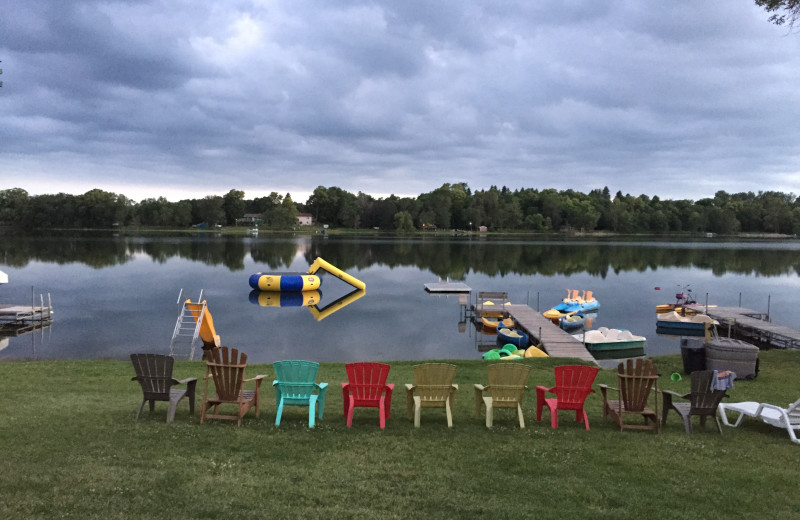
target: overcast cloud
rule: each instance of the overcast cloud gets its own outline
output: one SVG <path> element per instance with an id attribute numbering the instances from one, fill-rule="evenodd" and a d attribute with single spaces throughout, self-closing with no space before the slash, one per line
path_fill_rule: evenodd
<path id="1" fill-rule="evenodd" d="M 496 186 L 616 191 L 696 200 L 722 190 L 730 192 L 769 190 L 800 193 L 800 34 L 767 23 L 768 15 L 751 0 L 678 0 L 660 3 L 637 0 L 406 0 L 400 1 L 166 0 L 114 1 L 27 0 L 6 3 L 0 22 L 0 189 L 21 187 L 32 193 L 82 193 L 96 187 L 138 199 L 162 195 L 177 200 L 242 189 L 248 199 L 276 191 L 303 202 L 318 184 L 376 195 L 419 195 L 446 183 L 467 182 L 473 190 Z"/>

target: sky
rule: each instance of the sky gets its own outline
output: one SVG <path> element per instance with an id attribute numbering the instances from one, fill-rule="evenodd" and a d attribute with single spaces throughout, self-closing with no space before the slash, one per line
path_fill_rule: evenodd
<path id="1" fill-rule="evenodd" d="M 800 194 L 800 32 L 768 23 L 768 15 L 751 0 L 676 0 L 662 3 L 637 0 L 408 0 L 387 2 L 359 0 L 131 0 L 125 1 L 27 0 L 7 3 L 0 18 L 0 189 L 23 188 L 31 194 L 81 193 L 98 188 L 138 200 L 163 196 L 172 201 L 243 190 L 247 200 L 277 192 L 302 203 L 318 185 L 378 196 L 417 196 L 449 183 L 466 182 L 473 191 L 497 187 L 590 191 L 608 186 L 610 192 L 698 200 L 722 190 L 732 193 L 770 190 Z"/>

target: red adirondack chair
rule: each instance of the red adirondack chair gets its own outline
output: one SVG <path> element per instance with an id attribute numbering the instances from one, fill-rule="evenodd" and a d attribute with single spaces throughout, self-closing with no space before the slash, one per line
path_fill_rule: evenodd
<path id="1" fill-rule="evenodd" d="M 353 411 L 355 407 L 375 407 L 379 409 L 380 429 L 385 428 L 385 421 L 390 417 L 391 399 L 394 385 L 385 383 L 390 369 L 388 364 L 362 362 L 346 364 L 348 382 L 342 382 L 344 415 L 347 419 L 347 427 L 352 426 Z"/>
<path id="2" fill-rule="evenodd" d="M 537 400 L 537 421 L 541 421 L 542 411 L 545 404 L 551 413 L 551 427 L 555 429 L 558 425 L 558 410 L 576 410 L 576 422 L 584 422 L 586 430 L 590 429 L 587 415 L 584 408 L 585 401 L 589 394 L 595 391 L 591 387 L 599 370 L 597 367 L 578 365 L 555 366 L 555 375 L 556 383 L 554 387 L 548 388 L 541 386 L 536 386 Z M 545 398 L 545 393 L 555 393 L 555 398 Z"/>

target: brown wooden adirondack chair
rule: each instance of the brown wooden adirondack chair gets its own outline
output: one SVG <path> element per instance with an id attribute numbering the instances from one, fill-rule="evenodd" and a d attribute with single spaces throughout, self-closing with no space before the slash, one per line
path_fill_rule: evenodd
<path id="1" fill-rule="evenodd" d="M 656 366 L 648 359 L 637 358 L 636 360 L 628 359 L 626 363 L 619 363 L 618 368 L 619 389 L 610 387 L 604 384 L 599 385 L 603 398 L 603 414 L 604 418 L 610 415 L 618 423 L 620 430 L 629 429 L 643 429 L 652 430 L 657 433 L 660 428 L 660 422 L 658 414 L 658 391 L 657 384 L 658 376 Z M 628 415 L 641 416 L 644 420 L 644 424 L 629 424 L 624 421 Z M 617 392 L 619 399 L 615 400 L 608 399 L 608 390 Z M 649 407 L 649 397 L 653 390 L 655 411 Z"/>
<path id="2" fill-rule="evenodd" d="M 691 376 L 691 389 L 690 393 L 683 395 L 670 391 L 662 391 L 663 401 L 662 425 L 666 423 L 669 410 L 673 410 L 680 415 L 683 420 L 686 433 L 692 434 L 691 416 L 699 416 L 701 425 L 704 425 L 707 417 L 714 417 L 720 434 L 722 431 L 720 420 L 717 416 L 717 409 L 722 399 L 728 396 L 724 390 L 711 390 L 711 383 L 714 376 L 714 370 L 692 371 Z M 675 402 L 673 398 L 686 399 L 689 402 Z"/>
<path id="3" fill-rule="evenodd" d="M 259 398 L 261 382 L 267 376 L 261 375 L 245 380 L 245 369 L 247 362 L 247 353 L 241 353 L 236 349 L 225 346 L 208 350 L 207 368 L 200 422 L 202 423 L 207 419 L 213 419 L 236 420 L 239 426 L 242 422 L 242 418 L 251 407 L 255 407 L 255 413 L 257 418 L 259 413 Z M 218 413 L 220 405 L 235 405 L 238 412 L 234 415 L 223 415 Z M 208 396 L 208 387 L 209 379 L 213 379 L 216 394 L 211 397 Z M 255 390 L 244 390 L 244 383 L 253 381 L 257 382 Z M 213 414 L 206 413 L 213 407 Z"/>
<path id="4" fill-rule="evenodd" d="M 420 428 L 421 408 L 445 408 L 448 427 L 452 427 L 452 412 L 455 393 L 458 389 L 458 385 L 452 383 L 457 369 L 456 365 L 441 363 L 425 363 L 413 366 L 414 376 L 414 384 L 406 384 L 407 400 L 407 414 L 409 421 L 413 419 L 415 428 Z"/>
<path id="5" fill-rule="evenodd" d="M 131 379 L 140 383 L 143 393 L 143 398 L 135 417 L 137 420 L 146 402 L 149 402 L 150 411 L 154 411 L 155 401 L 169 402 L 166 422 L 173 422 L 178 402 L 186 396 L 189 404 L 190 415 L 194 413 L 196 378 L 188 378 L 179 381 L 173 378 L 174 357 L 158 354 L 131 354 L 130 358 L 134 367 L 136 376 Z M 173 385 L 187 385 L 182 389 L 173 388 Z"/>
<path id="6" fill-rule="evenodd" d="M 486 406 L 486 427 L 492 427 L 493 421 L 493 408 L 511 408 L 516 409 L 521 429 L 525 427 L 522 409 L 522 402 L 527 388 L 526 383 L 532 367 L 518 363 L 504 362 L 488 366 L 489 385 L 485 386 L 478 384 L 474 384 L 475 398 L 475 415 L 480 415 L 482 406 Z"/>

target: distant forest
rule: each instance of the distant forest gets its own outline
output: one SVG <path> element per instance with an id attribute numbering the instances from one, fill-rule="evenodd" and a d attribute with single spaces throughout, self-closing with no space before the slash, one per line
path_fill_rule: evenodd
<path id="1" fill-rule="evenodd" d="M 415 198 L 391 196 L 377 199 L 361 192 L 354 194 L 337 187 L 317 187 L 305 203 L 294 202 L 289 193 L 284 196 L 274 192 L 266 197 L 247 199 L 243 191 L 232 189 L 226 194 L 172 202 L 162 197 L 145 199 L 138 203 L 122 195 L 95 188 L 81 195 L 59 194 L 30 196 L 23 188 L 0 190 L 0 224 L 27 230 L 48 229 L 134 227 L 138 226 L 178 228 L 201 225 L 235 226 L 245 214 L 261 216 L 261 228 L 280 230 L 297 227 L 297 213 L 310 213 L 316 225 L 327 225 L 332 228 L 393 230 L 402 232 L 427 229 L 477 230 L 483 225 L 490 231 L 564 231 L 665 234 L 674 233 L 774 233 L 792 235 L 800 233 L 800 200 L 792 194 L 769 191 L 730 194 L 719 190 L 714 197 L 697 200 L 663 200 L 657 197 L 623 195 L 619 190 L 613 197 L 607 187 L 583 193 L 572 190 L 538 189 L 511 190 L 506 187 L 472 191 L 466 183 L 447 184 Z"/>

